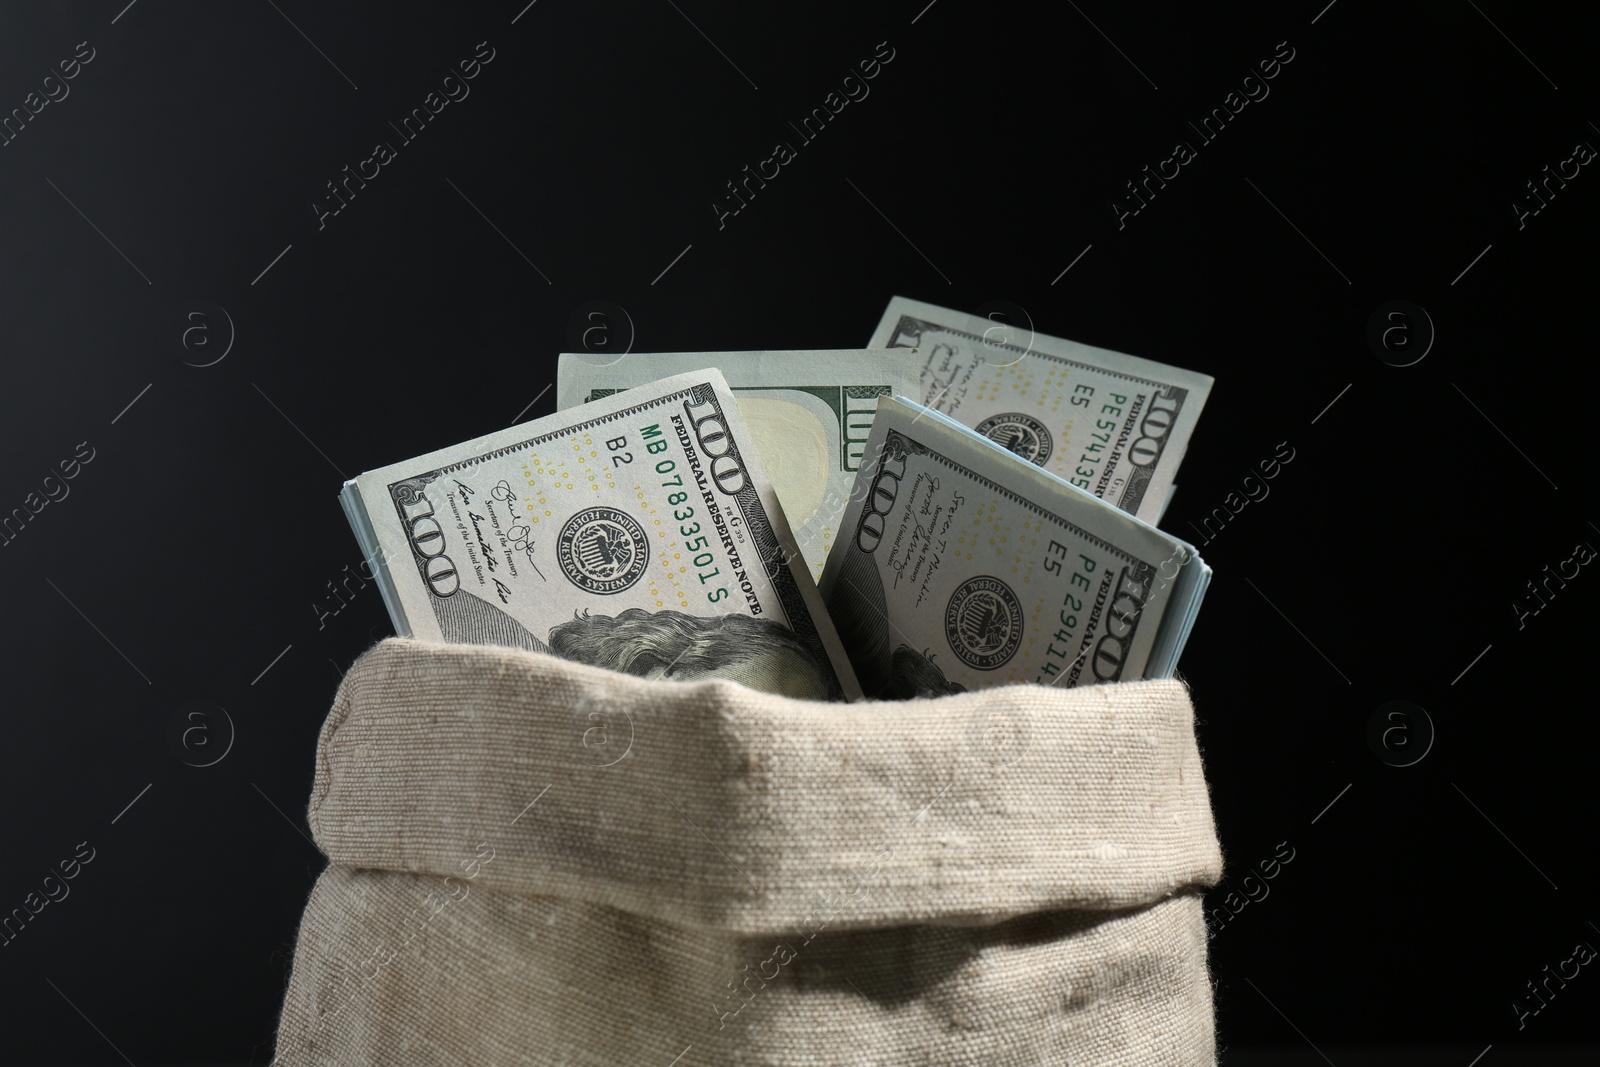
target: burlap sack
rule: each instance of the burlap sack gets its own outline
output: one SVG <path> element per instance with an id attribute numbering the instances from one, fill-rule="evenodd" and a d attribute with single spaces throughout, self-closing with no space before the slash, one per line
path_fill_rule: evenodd
<path id="1" fill-rule="evenodd" d="M 1063 691 L 1024 685 L 905 703 L 824 704 L 762 694 L 729 682 L 650 682 L 520 650 L 387 640 L 351 667 L 321 734 L 309 820 L 330 865 L 315 885 L 302 921 L 278 1036 L 277 1064 L 792 1065 L 1120 1064 L 1167 1067 L 1214 1064 L 1214 1032 L 1199 889 L 1218 881 L 1221 863 L 1186 690 L 1180 682 L 1142 682 Z"/>

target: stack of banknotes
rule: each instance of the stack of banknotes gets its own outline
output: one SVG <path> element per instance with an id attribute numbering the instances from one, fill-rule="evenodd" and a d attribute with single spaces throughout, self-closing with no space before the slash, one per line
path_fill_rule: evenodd
<path id="1" fill-rule="evenodd" d="M 1068 686 L 1172 676 L 1212 574 L 1191 545 L 1156 528 L 1212 380 L 1206 375 L 895 297 L 865 350 L 560 355 L 556 413 L 364 474 L 346 483 L 340 498 L 400 635 L 522 647 L 652 679 L 721 678 L 805 699 L 900 699 L 1017 683 Z"/>

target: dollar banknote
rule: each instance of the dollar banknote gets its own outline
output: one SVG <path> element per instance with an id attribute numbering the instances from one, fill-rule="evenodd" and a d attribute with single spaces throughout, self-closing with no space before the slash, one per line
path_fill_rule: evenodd
<path id="1" fill-rule="evenodd" d="M 729 678 L 759 689 L 812 699 L 856 699 L 859 688 L 725 380 L 713 369 L 673 377 L 360 475 L 346 483 L 340 498 L 400 634 L 446 641 L 517 646 L 649 678 Z"/>
<path id="2" fill-rule="evenodd" d="M 815 577 L 820 577 L 860 462 L 880 395 L 917 395 L 920 364 L 915 351 L 890 350 L 758 351 L 627 354 L 619 358 L 569 352 L 558 357 L 557 409 L 567 409 L 667 375 L 715 366 L 729 383 L 800 548 Z"/>
<path id="3" fill-rule="evenodd" d="M 919 350 L 919 401 L 944 413 L 1039 466 L 1149 522 L 1156 523 L 1164 511 L 1170 488 L 1214 379 L 1208 375 L 1035 332 L 1020 314 L 983 318 L 897 296 L 891 300 L 868 347 L 907 347 Z"/>
<path id="4" fill-rule="evenodd" d="M 821 583 L 823 595 L 867 696 L 898 699 L 942 694 L 1013 683 L 1036 683 L 1059 687 L 1170 676 L 1204 594 L 1211 572 L 1188 545 L 1023 459 L 992 440 L 912 401 L 885 397 L 874 422 L 868 449 Z"/>

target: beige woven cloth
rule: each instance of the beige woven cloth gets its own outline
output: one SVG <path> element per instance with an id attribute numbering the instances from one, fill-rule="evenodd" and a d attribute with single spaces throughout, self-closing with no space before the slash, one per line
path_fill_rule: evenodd
<path id="1" fill-rule="evenodd" d="M 651 682 L 520 650 L 389 639 L 351 667 L 321 733 L 308 820 L 331 864 L 315 884 L 302 921 L 278 1036 L 277 1064 L 737 1065 L 1214 1064 L 1214 1026 L 1199 889 L 1217 882 L 1222 868 L 1186 687 L 1172 680 L 1067 689 L 1015 686 L 905 703 L 826 704 L 768 695 L 728 682 Z"/>

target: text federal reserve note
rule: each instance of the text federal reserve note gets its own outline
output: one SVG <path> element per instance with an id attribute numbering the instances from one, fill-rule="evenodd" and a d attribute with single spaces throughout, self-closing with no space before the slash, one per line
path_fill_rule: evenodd
<path id="1" fill-rule="evenodd" d="M 361 475 L 347 483 L 340 497 L 368 560 L 385 571 L 380 585 L 399 633 L 416 637 L 524 647 L 644 677 L 729 678 L 759 689 L 813 699 L 856 698 L 860 690 L 755 451 L 747 428 L 721 374 L 711 370 L 677 376 Z"/>
<path id="2" fill-rule="evenodd" d="M 770 351 L 626 354 L 618 358 L 568 353 L 558 357 L 557 408 L 562 410 L 670 375 L 708 367 L 717 367 L 730 385 L 801 551 L 819 578 L 859 464 L 880 396 L 893 393 L 917 398 L 919 362 L 915 351 L 881 350 Z"/>
<path id="3" fill-rule="evenodd" d="M 917 400 L 944 413 L 1039 466 L 1153 524 L 1160 518 L 1177 469 L 1214 380 L 1209 376 L 1141 358 L 1033 332 L 1030 324 L 994 321 L 896 296 L 891 301 L 869 345 L 874 348 L 905 347 L 918 349 L 921 393 Z"/>

